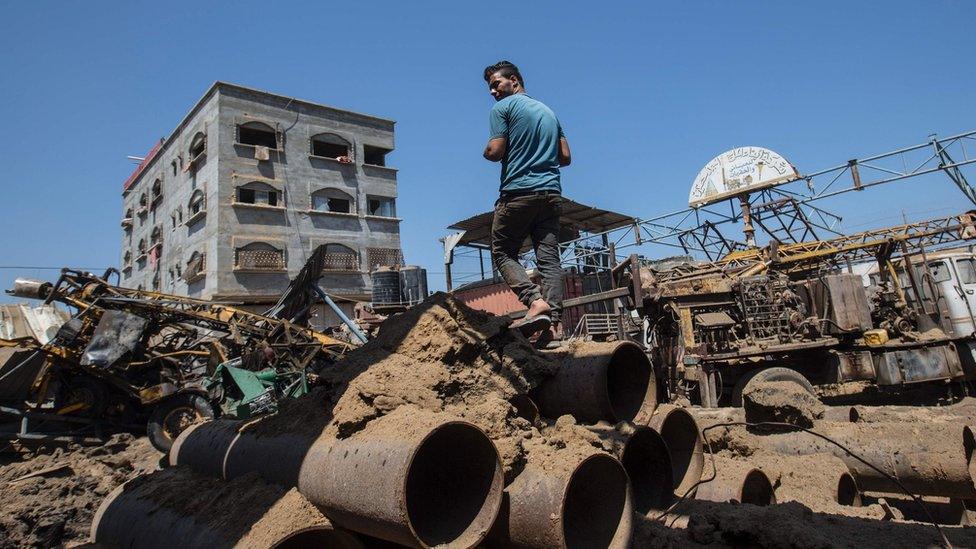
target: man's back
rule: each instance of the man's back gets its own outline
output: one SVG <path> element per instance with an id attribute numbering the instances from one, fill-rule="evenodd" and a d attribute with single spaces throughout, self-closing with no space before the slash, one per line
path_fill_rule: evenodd
<path id="1" fill-rule="evenodd" d="M 500 190 L 506 192 L 561 191 L 559 163 L 559 140 L 564 136 L 557 117 L 551 109 L 541 102 L 523 93 L 508 96 L 496 103 L 490 112 L 491 139 L 502 137 L 507 138 L 507 151 L 502 165 Z"/>

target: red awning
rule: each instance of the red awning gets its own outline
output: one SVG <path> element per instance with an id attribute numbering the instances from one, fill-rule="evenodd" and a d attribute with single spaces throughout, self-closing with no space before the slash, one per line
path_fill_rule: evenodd
<path id="1" fill-rule="evenodd" d="M 160 150 L 164 141 L 165 140 L 160 139 L 140 163 L 129 177 L 123 184 L 123 192 L 127 191 L 134 183 Z"/>

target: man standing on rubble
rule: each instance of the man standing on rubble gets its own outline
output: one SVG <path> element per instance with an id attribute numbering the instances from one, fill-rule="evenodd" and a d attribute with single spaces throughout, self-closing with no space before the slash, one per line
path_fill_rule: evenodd
<path id="1" fill-rule="evenodd" d="M 484 69 L 484 78 L 496 103 L 490 111 L 490 138 L 483 154 L 486 159 L 493 162 L 501 161 L 500 196 L 495 205 L 491 239 L 492 258 L 504 279 L 528 310 L 525 318 L 515 326 L 526 336 L 549 329 L 552 324 L 558 323 L 562 305 L 563 286 L 558 244 L 561 203 L 560 167 L 569 165 L 571 161 L 569 146 L 555 113 L 544 104 L 526 94 L 524 80 L 517 67 L 509 61 L 500 61 Z M 542 276 L 542 288 L 532 282 L 518 260 L 519 251 L 526 238 L 530 238 L 535 251 L 538 270 Z"/>

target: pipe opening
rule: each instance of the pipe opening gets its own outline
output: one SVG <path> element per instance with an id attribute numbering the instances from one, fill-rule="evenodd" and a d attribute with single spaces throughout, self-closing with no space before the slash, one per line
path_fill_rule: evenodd
<path id="1" fill-rule="evenodd" d="M 302 529 L 294 532 L 272 545 L 272 549 L 303 549 L 309 547 L 325 547 L 339 549 L 361 549 L 363 545 L 355 535 L 326 526 L 319 526 Z"/>
<path id="2" fill-rule="evenodd" d="M 741 493 L 741 503 L 762 506 L 766 506 L 776 503 L 775 493 L 771 484 L 766 474 L 757 469 L 749 472 L 743 482 Z"/>
<path id="3" fill-rule="evenodd" d="M 607 366 L 607 393 L 611 409 L 616 421 L 630 421 L 636 418 L 639 412 L 647 405 L 653 406 L 656 402 L 656 386 L 654 382 L 650 362 L 640 347 L 634 344 L 621 344 L 615 349 Z"/>
<path id="4" fill-rule="evenodd" d="M 856 407 L 851 406 L 849 410 L 849 421 L 852 423 L 857 423 L 860 419 L 860 414 Z"/>
<path id="5" fill-rule="evenodd" d="M 660 425 L 660 433 L 670 451 L 673 479 L 675 491 L 680 495 L 685 493 L 694 483 L 698 482 L 701 477 L 704 465 L 703 445 L 698 427 L 693 417 L 685 410 L 678 408 L 671 409 Z"/>
<path id="6" fill-rule="evenodd" d="M 519 394 L 508 400 L 515 410 L 516 416 L 524 419 L 535 425 L 539 420 L 540 416 L 538 408 L 532 399 L 528 395 Z"/>
<path id="7" fill-rule="evenodd" d="M 848 473 L 844 473 L 839 477 L 836 495 L 836 500 L 838 504 L 845 506 L 861 507 L 862 504 L 860 492 L 853 476 Z"/>
<path id="8" fill-rule="evenodd" d="M 607 455 L 597 454 L 585 460 L 574 472 L 566 491 L 563 509 L 563 535 L 567 549 L 601 547 L 609 547 L 616 536 L 621 527 L 627 528 L 630 511 L 627 504 L 628 478 L 619 462 Z"/>
<path id="9" fill-rule="evenodd" d="M 503 481 L 500 463 L 496 449 L 490 439 L 476 427 L 463 423 L 448 423 L 436 429 L 422 442 L 413 457 L 407 474 L 405 496 L 408 519 L 413 532 L 424 545 L 433 546 L 452 543 L 462 546 L 474 546 L 481 540 L 496 518 L 500 506 Z"/>
<path id="10" fill-rule="evenodd" d="M 639 427 L 628 440 L 621 455 L 621 462 L 629 477 L 633 491 L 635 510 L 643 514 L 656 509 L 665 509 L 673 500 L 674 477 L 668 448 L 660 434 L 648 427 Z"/>

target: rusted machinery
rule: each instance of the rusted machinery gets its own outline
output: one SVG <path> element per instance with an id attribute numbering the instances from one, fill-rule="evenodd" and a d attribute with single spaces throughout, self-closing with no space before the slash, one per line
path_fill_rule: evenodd
<path id="1" fill-rule="evenodd" d="M 309 305 L 305 290 L 294 285 L 268 316 L 237 308 L 185 297 L 118 287 L 107 282 L 111 271 L 101 276 L 65 268 L 55 284 L 18 278 L 11 295 L 60 303 L 76 311 L 50 342 L 34 347 L 30 359 L 4 366 L 4 379 L 17 377 L 29 380 L 20 398 L 23 406 L 9 411 L 31 418 L 65 420 L 82 419 L 127 426 L 148 419 L 148 432 L 154 445 L 164 452 L 179 433 L 196 419 L 228 413 L 246 418 L 273 409 L 277 398 L 302 394 L 320 369 L 340 358 L 352 345 L 312 330 L 302 324 Z"/>
<path id="2" fill-rule="evenodd" d="M 972 378 L 956 348 L 962 334 L 954 334 L 945 305 L 924 257 L 924 250 L 976 237 L 975 214 L 968 214 L 844 236 L 831 240 L 782 244 L 733 252 L 715 262 L 691 262 L 656 271 L 634 256 L 615 268 L 615 284 L 643 321 L 642 337 L 669 397 L 683 396 L 709 407 L 725 401 L 737 405 L 750 384 L 765 380 L 789 380 L 805 386 L 856 380 L 873 380 L 879 385 L 897 385 L 932 380 Z M 860 274 L 842 271 L 855 262 L 873 259 L 877 265 L 878 284 L 867 289 Z"/>

